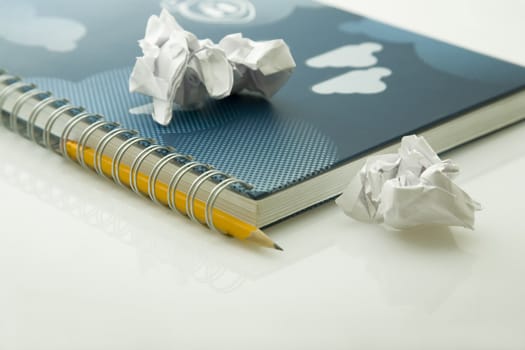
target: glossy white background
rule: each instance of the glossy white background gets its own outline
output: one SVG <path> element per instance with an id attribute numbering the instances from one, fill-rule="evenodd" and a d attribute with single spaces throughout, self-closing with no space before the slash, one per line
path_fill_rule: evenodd
<path id="1" fill-rule="evenodd" d="M 284 253 L 258 249 L 215 234 L 110 183 L 0 128 L 0 349 L 296 349 L 525 349 L 525 326 L 525 123 L 521 123 L 445 154 L 461 165 L 463 172 L 458 181 L 485 208 L 477 217 L 475 232 L 459 228 L 432 228 L 393 232 L 382 227 L 362 224 L 349 219 L 331 202 L 266 230 L 285 249 Z M 332 0 L 345 8 L 525 66 L 525 49 L 523 43 L 525 3 L 518 1 L 422 1 Z"/>

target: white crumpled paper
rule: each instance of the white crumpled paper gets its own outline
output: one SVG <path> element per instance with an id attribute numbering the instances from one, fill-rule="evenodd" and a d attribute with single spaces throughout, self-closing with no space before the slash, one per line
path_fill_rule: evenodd
<path id="1" fill-rule="evenodd" d="M 364 166 L 354 178 L 348 187 L 336 201 L 346 214 L 357 220 L 374 223 L 383 223 L 394 228 L 403 229 L 421 225 L 434 224 L 450 226 L 461 226 L 473 229 L 474 221 L 474 212 L 481 209 L 480 204 L 475 201 L 457 185 L 453 182 L 453 178 L 460 172 L 458 166 L 449 160 L 442 161 L 429 145 L 423 137 L 412 135 L 403 137 L 398 154 L 388 154 L 370 157 Z"/>
<path id="2" fill-rule="evenodd" d="M 145 38 L 139 41 L 144 56 L 137 59 L 129 81 L 130 92 L 136 92 L 153 97 L 153 119 L 164 126 L 170 122 L 174 103 L 182 107 L 199 108 L 210 98 L 219 99 L 244 90 L 257 93 L 269 99 L 287 82 L 295 67 L 295 62 L 286 43 L 282 39 L 258 42 L 245 38 L 239 33 L 226 36 L 216 45 L 210 39 L 200 40 L 193 34 L 184 30 L 167 10 L 163 9 L 160 16 L 151 16 L 148 21 Z"/>

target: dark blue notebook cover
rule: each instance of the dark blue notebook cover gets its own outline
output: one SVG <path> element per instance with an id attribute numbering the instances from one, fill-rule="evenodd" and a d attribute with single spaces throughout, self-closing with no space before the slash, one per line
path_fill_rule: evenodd
<path id="1" fill-rule="evenodd" d="M 525 84 L 525 69 L 520 67 L 405 31 L 365 18 L 308 1 L 228 0 L 217 1 L 175 0 L 133 2 L 118 0 L 80 2 L 63 0 L 27 1 L 8 0 L 0 4 L 0 66 L 72 102 L 158 140 L 161 144 L 174 146 L 179 150 L 253 185 L 252 197 L 259 198 L 345 163 L 362 154 L 398 139 L 403 135 L 423 130 L 523 88 Z M 184 28 L 202 38 L 209 37 L 216 41 L 228 33 L 239 32 L 255 40 L 283 38 L 289 45 L 298 66 L 288 84 L 270 101 L 250 96 L 236 96 L 208 104 L 204 109 L 196 111 L 176 111 L 172 123 L 166 127 L 156 125 L 148 115 L 129 113 L 130 108 L 138 113 L 150 103 L 150 98 L 128 92 L 128 79 L 136 56 L 142 55 L 136 41 L 142 38 L 148 16 L 159 13 L 162 6 L 170 10 Z"/>

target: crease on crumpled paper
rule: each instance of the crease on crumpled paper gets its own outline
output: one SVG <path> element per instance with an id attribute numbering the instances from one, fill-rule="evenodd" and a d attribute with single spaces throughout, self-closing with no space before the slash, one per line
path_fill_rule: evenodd
<path id="1" fill-rule="evenodd" d="M 174 103 L 185 108 L 199 108 L 209 99 L 221 99 L 235 93 L 247 91 L 259 94 L 266 98 L 270 98 L 287 82 L 295 67 L 295 62 L 286 43 L 281 39 L 257 42 L 244 37 L 239 33 L 227 35 L 217 45 L 208 39 L 200 40 L 193 34 L 184 30 L 167 10 L 163 9 L 160 16 L 151 16 L 148 21 L 144 39 L 138 41 L 144 56 L 137 58 L 129 83 L 130 92 L 136 92 L 153 97 L 153 120 L 165 126 L 171 121 Z"/>
<path id="2" fill-rule="evenodd" d="M 394 228 L 404 229 L 422 225 L 434 225 L 461 226 L 473 229 L 475 217 L 474 212 L 481 209 L 480 204 L 473 199 L 452 180 L 459 174 L 459 167 L 450 160 L 441 160 L 422 136 L 411 135 L 403 137 L 398 154 L 386 154 L 368 158 L 365 164 L 336 202 L 348 216 L 360 221 L 375 223 L 383 223 Z"/>

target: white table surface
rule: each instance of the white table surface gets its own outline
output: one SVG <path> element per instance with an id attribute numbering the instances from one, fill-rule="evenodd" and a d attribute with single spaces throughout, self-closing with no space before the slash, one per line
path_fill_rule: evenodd
<path id="1" fill-rule="evenodd" d="M 115 349 L 499 349 L 525 349 L 525 123 L 521 123 L 446 154 L 463 166 L 458 183 L 485 206 L 478 215 L 475 232 L 460 228 L 422 229 L 403 232 L 389 231 L 380 226 L 366 225 L 348 219 L 332 202 L 266 230 L 286 252 L 256 249 L 212 233 L 98 177 L 97 177 L 0 127 L 0 349 Z M 333 0 L 348 9 L 495 56 L 525 65 L 525 48 L 523 44 L 525 3 L 521 1 L 423 1 Z"/>

